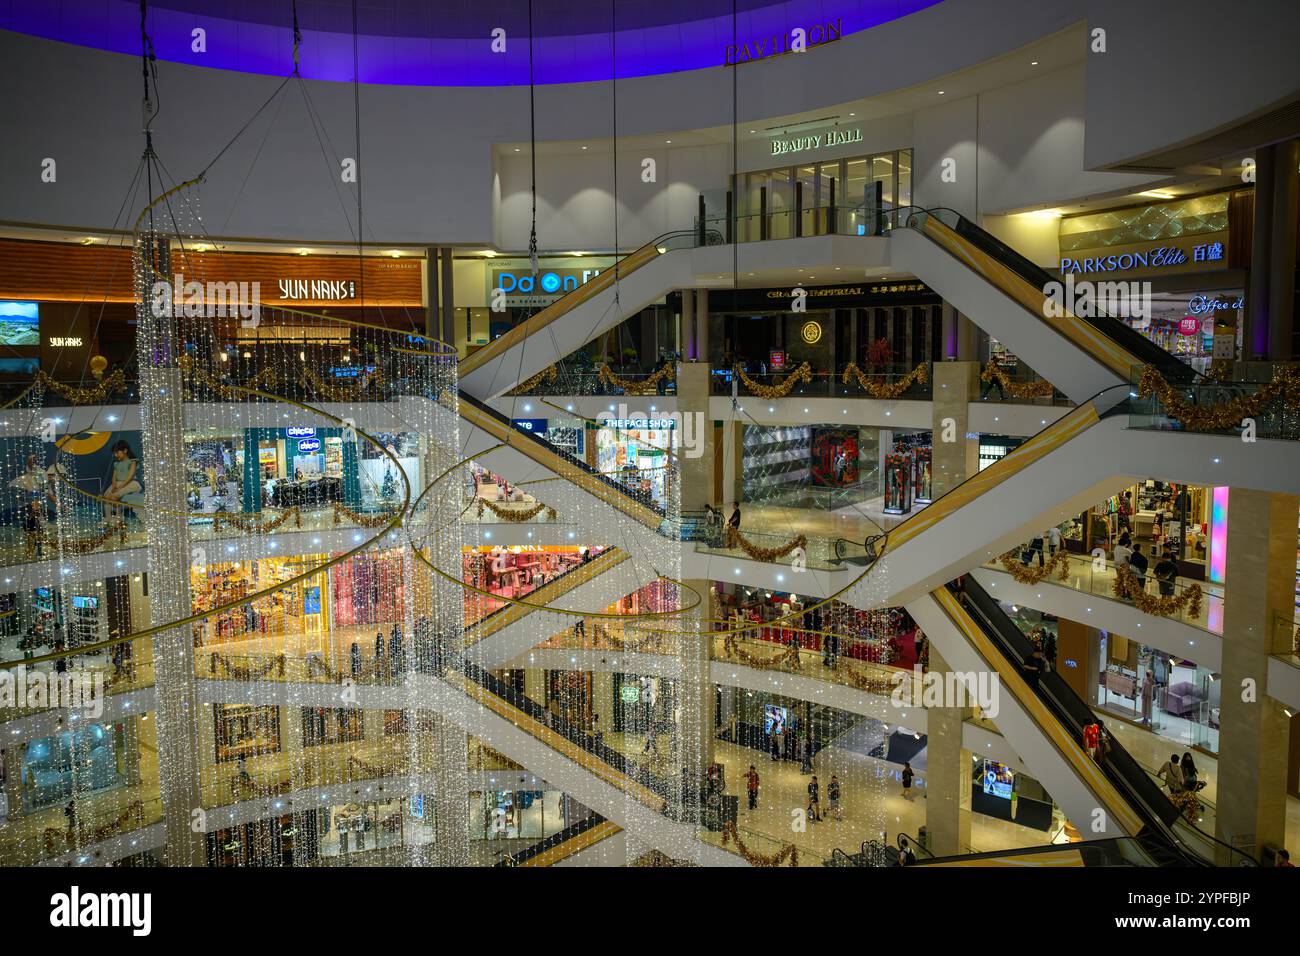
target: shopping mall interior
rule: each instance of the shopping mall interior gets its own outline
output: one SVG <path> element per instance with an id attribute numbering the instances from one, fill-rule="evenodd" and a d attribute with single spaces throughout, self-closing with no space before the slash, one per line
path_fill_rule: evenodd
<path id="1" fill-rule="evenodd" d="M 1300 844 L 1300 75 L 1295 2 L 1060 0 L 451 0 L 421 5 L 390 0 L 105 0 L 89 3 L 0 2 L 4 138 L 0 177 L 0 865 L 32 867 L 1286 867 Z"/>

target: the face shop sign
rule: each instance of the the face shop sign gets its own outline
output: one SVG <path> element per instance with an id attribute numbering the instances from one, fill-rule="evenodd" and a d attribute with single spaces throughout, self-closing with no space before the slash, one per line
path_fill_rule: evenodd
<path id="1" fill-rule="evenodd" d="M 859 127 L 851 129 L 832 129 L 822 132 L 781 139 L 774 139 L 771 144 L 771 156 L 804 152 L 854 143 L 862 142 L 862 131 Z"/>

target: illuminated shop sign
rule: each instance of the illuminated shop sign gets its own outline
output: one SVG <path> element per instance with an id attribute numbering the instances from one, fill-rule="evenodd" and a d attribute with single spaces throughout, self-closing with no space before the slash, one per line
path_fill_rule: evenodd
<path id="1" fill-rule="evenodd" d="M 851 129 L 832 129 L 822 132 L 781 139 L 773 139 L 771 143 L 771 156 L 805 152 L 842 145 L 861 142 L 863 137 L 861 128 Z"/>
<path id="2" fill-rule="evenodd" d="M 1072 257 L 1061 256 L 1060 271 L 1063 275 L 1120 272 L 1150 269 L 1162 270 L 1190 265 L 1226 265 L 1224 243 L 1220 241 L 1206 241 L 1198 242 L 1186 241 L 1181 243 L 1161 245 L 1098 256 Z"/>
<path id="3" fill-rule="evenodd" d="M 676 428 L 676 421 L 671 418 L 606 418 L 601 420 L 603 427 L 621 430 L 669 430 Z"/>
<path id="4" fill-rule="evenodd" d="M 356 299 L 355 281 L 351 280 L 289 279 L 277 279 L 280 300 L 306 300 L 311 301 Z"/>
<path id="5" fill-rule="evenodd" d="M 319 451 L 321 446 L 320 440 L 316 438 L 311 438 L 298 441 L 297 446 L 299 453 L 313 453 Z"/>
<path id="6" fill-rule="evenodd" d="M 51 337 L 47 339 L 47 343 L 53 347 L 81 347 L 83 344 L 83 338 L 78 335 L 73 337 Z"/>
<path id="7" fill-rule="evenodd" d="M 295 439 L 310 438 L 316 436 L 316 429 L 313 427 L 290 427 L 285 429 L 287 438 Z"/>
<path id="8" fill-rule="evenodd" d="M 1240 311 L 1244 309 L 1244 297 L 1240 296 L 1229 297 L 1225 296 L 1217 296 L 1212 298 L 1206 295 L 1198 294 L 1189 299 L 1188 306 L 1188 311 L 1196 316 L 1219 311 Z"/>
<path id="9" fill-rule="evenodd" d="M 800 328 L 800 335 L 803 341 L 808 344 L 816 344 L 822 337 L 823 332 L 822 327 L 817 321 L 809 320 Z"/>
<path id="10" fill-rule="evenodd" d="M 544 418 L 529 418 L 525 419 L 512 419 L 512 423 L 514 427 L 522 431 L 538 434 L 544 434 L 548 429 L 548 420 Z"/>
<path id="11" fill-rule="evenodd" d="M 798 51 L 800 42 L 807 49 L 839 40 L 842 32 L 842 20 L 838 18 L 833 22 L 818 23 L 805 27 L 798 27 L 784 34 L 774 34 L 735 45 L 726 45 L 724 52 L 724 66 L 732 66 Z"/>
<path id="12" fill-rule="evenodd" d="M 520 273 L 508 271 L 496 271 L 493 277 L 493 289 L 499 289 L 506 294 L 535 294 L 559 295 L 572 291 L 600 273 L 600 269 L 554 269 L 540 272 L 535 278 L 531 272 Z"/>

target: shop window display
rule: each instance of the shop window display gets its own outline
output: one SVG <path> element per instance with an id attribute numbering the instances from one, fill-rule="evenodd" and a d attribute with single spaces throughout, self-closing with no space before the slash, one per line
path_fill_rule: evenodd
<path id="1" fill-rule="evenodd" d="M 1102 668 L 1098 682 L 1097 698 L 1099 707 L 1124 717 L 1182 746 L 1195 746 L 1217 753 L 1222 684 L 1219 675 L 1191 661 L 1127 639 L 1118 635 L 1102 632 Z"/>
<path id="2" fill-rule="evenodd" d="M 186 456 L 187 497 L 190 512 L 197 515 L 242 511 L 243 506 L 242 478 L 244 466 L 243 446 L 233 438 L 215 439 L 187 439 L 185 444 Z"/>
<path id="3" fill-rule="evenodd" d="M 601 428 L 596 431 L 597 468 L 603 473 L 617 479 L 634 493 L 665 507 L 671 495 L 670 482 L 674 481 L 674 469 L 667 467 L 668 453 L 674 448 L 676 432 L 672 429 L 625 429 Z"/>
<path id="4" fill-rule="evenodd" d="M 126 778 L 119 771 L 119 738 L 113 726 L 94 723 L 29 742 L 23 752 L 22 765 L 22 792 L 25 805 L 30 809 L 52 806 L 86 794 L 121 785 Z"/>
<path id="5" fill-rule="evenodd" d="M 327 745 L 360 740 L 364 739 L 364 712 L 356 708 L 333 708 L 316 707 L 303 708 L 301 716 L 302 728 L 302 743 L 304 747 Z"/>
<path id="6" fill-rule="evenodd" d="M 557 834 L 568 825 L 562 792 L 552 790 L 489 790 L 470 793 L 471 819 L 471 838 L 483 840 L 513 840 L 518 839 L 537 840 Z"/>
<path id="7" fill-rule="evenodd" d="M 906 514 L 910 512 L 912 505 L 913 478 L 912 474 L 913 456 L 909 453 L 895 453 L 885 456 L 885 496 L 883 512 L 887 514 Z"/>
<path id="8" fill-rule="evenodd" d="M 326 575 L 319 573 L 293 585 L 282 588 L 254 601 L 206 618 L 194 624 L 198 646 L 225 644 L 229 642 L 287 637 L 302 637 L 318 642 L 327 632 L 328 608 L 323 605 Z M 199 566 L 190 569 L 193 605 L 196 612 L 227 604 L 286 581 L 323 562 L 322 556 L 307 556 Z"/>
<path id="9" fill-rule="evenodd" d="M 810 477 L 812 484 L 820 486 L 840 487 L 856 484 L 859 476 L 858 461 L 858 433 L 856 429 L 835 429 L 818 427 L 813 429 L 810 456 Z"/>
<path id="10" fill-rule="evenodd" d="M 262 706 L 213 704 L 215 738 L 215 760 L 220 763 L 247 757 L 279 752 L 281 748 L 279 710 L 278 706 Z"/>
<path id="11" fill-rule="evenodd" d="M 601 552 L 602 548 L 585 548 L 558 546 L 512 546 L 466 549 L 463 555 L 463 569 L 466 583 L 504 598 L 518 599 L 578 566 Z M 505 603 L 477 593 L 466 591 L 466 623 L 471 623 Z"/>
<path id="12" fill-rule="evenodd" d="M 333 607 L 333 622 L 336 627 L 371 626 L 391 623 L 400 619 L 405 600 L 403 572 L 403 556 L 398 550 L 359 554 L 335 566 L 330 572 L 330 589 Z"/>
<path id="13" fill-rule="evenodd" d="M 400 504 L 403 497 L 402 476 L 398 469 L 406 474 L 414 497 L 421 487 L 420 478 L 419 435 L 415 433 L 380 433 L 375 436 L 392 455 L 398 459 L 398 466 L 394 466 L 393 461 L 368 442 L 360 443 L 359 472 L 363 510 L 374 511 L 390 509 Z"/>

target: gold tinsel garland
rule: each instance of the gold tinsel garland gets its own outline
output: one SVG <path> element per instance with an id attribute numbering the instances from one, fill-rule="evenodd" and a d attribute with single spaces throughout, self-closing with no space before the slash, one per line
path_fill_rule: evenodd
<path id="1" fill-rule="evenodd" d="M 544 381 L 551 383 L 556 382 L 558 374 L 554 365 L 550 365 L 541 371 L 527 379 L 512 390 L 511 394 L 516 395 L 521 395 L 530 391 Z"/>
<path id="2" fill-rule="evenodd" d="M 856 380 L 858 386 L 875 399 L 896 399 L 915 383 L 924 385 L 928 380 L 928 367 L 923 363 L 918 365 L 911 371 L 894 382 L 886 382 L 883 378 L 871 379 L 866 377 L 856 363 L 850 363 L 845 369 L 841 377 L 844 384 L 849 384 L 851 379 Z"/>
<path id="3" fill-rule="evenodd" d="M 848 684 L 859 690 L 875 695 L 892 693 L 895 687 L 894 682 L 888 678 L 873 677 L 860 674 L 846 663 L 848 659 L 841 657 L 837 661 L 833 668 L 835 672 L 843 674 Z"/>
<path id="4" fill-rule="evenodd" d="M 1006 572 L 1010 574 L 1017 583 L 1029 585 L 1039 584 L 1055 571 L 1057 580 L 1063 581 L 1067 579 L 1069 564 L 1069 553 L 1062 547 L 1042 565 L 1032 570 L 1030 565 L 1026 565 L 1016 558 L 1014 551 L 999 556 L 998 562 Z"/>
<path id="5" fill-rule="evenodd" d="M 270 391 L 280 383 L 280 375 L 274 367 L 265 368 L 249 379 L 244 386 L 238 387 L 222 383 L 208 370 L 197 365 L 192 356 L 183 355 L 178 358 L 178 363 L 185 376 L 191 380 L 190 385 L 192 390 L 194 381 L 200 383 L 223 398 L 235 400 L 248 398 L 248 389 Z"/>
<path id="6" fill-rule="evenodd" d="M 602 363 L 598 368 L 598 380 L 610 386 L 622 390 L 629 395 L 646 395 L 651 394 L 661 379 L 671 381 L 675 380 L 676 369 L 674 363 L 666 363 L 656 372 L 644 379 L 634 380 L 624 379 L 616 375 L 607 363 Z"/>
<path id="7" fill-rule="evenodd" d="M 529 521 L 536 517 L 544 511 L 548 520 L 555 521 L 557 517 L 555 510 L 541 502 L 535 503 L 531 508 L 520 511 L 503 508 L 495 503 L 479 497 L 477 501 L 476 517 L 482 518 L 485 508 L 506 522 L 521 523 Z"/>
<path id="8" fill-rule="evenodd" d="M 285 677 L 286 658 L 283 652 L 267 660 L 264 664 L 257 667 L 250 667 L 237 664 L 218 652 L 211 652 L 209 664 L 209 675 L 215 675 L 218 666 L 232 679 L 240 681 L 252 681 L 259 680 L 265 677 L 274 669 L 281 680 Z"/>
<path id="9" fill-rule="evenodd" d="M 1216 431 L 1240 427 L 1243 419 L 1257 416 L 1269 406 L 1280 400 L 1293 409 L 1300 404 L 1300 370 L 1290 366 L 1279 368 L 1270 382 L 1259 386 L 1255 394 L 1236 397 L 1217 404 L 1201 406 L 1189 401 L 1180 394 L 1178 386 L 1170 384 L 1154 366 L 1145 366 L 1139 381 L 1139 395 L 1144 398 L 1154 395 L 1163 405 L 1168 416 L 1193 431 Z"/>
<path id="10" fill-rule="evenodd" d="M 361 527 L 370 528 L 378 527 L 390 521 L 394 517 L 394 512 L 365 513 L 356 511 L 336 501 L 331 503 L 334 517 L 333 522 L 335 526 L 339 525 L 344 518 Z"/>
<path id="11" fill-rule="evenodd" d="M 1194 792 L 1180 791 L 1169 795 L 1170 800 L 1182 813 L 1187 820 L 1195 823 L 1203 808 L 1201 802 Z"/>
<path id="12" fill-rule="evenodd" d="M 82 845 L 99 843 L 111 836 L 121 832 L 133 821 L 139 826 L 143 824 L 143 801 L 136 800 L 127 805 L 115 818 L 91 831 L 83 831 L 80 835 Z M 65 830 L 47 826 L 44 831 L 43 838 L 47 856 L 55 853 L 59 846 L 72 847 L 74 843 L 71 828 Z"/>
<path id="13" fill-rule="evenodd" d="M 348 755 L 347 765 L 350 771 L 354 768 L 360 772 L 360 776 L 351 779 L 372 779 L 390 776 L 401 776 L 409 773 L 409 760 L 398 759 L 396 767 L 387 768 L 370 764 L 353 755 Z"/>
<path id="14" fill-rule="evenodd" d="M 45 388 L 58 394 L 71 401 L 74 405 L 99 404 L 111 393 L 125 384 L 125 375 L 121 369 L 115 371 L 94 386 L 82 387 L 71 386 L 58 382 L 42 369 L 37 372 L 37 382 Z"/>
<path id="15" fill-rule="evenodd" d="M 1198 619 L 1201 611 L 1202 592 L 1199 584 L 1193 584 L 1179 596 L 1156 596 L 1145 593 L 1129 565 L 1120 565 L 1116 570 L 1116 575 L 1112 585 L 1112 591 L 1118 598 L 1131 600 L 1137 608 L 1147 614 L 1166 617 L 1175 615 L 1186 606 L 1189 619 Z"/>
<path id="16" fill-rule="evenodd" d="M 999 385 L 1003 393 L 1014 398 L 1023 398 L 1046 397 L 1051 396 L 1055 390 L 1053 384 L 1043 379 L 1024 382 L 1014 382 L 996 362 L 990 362 L 985 367 L 980 377 L 983 382 Z"/>
<path id="17" fill-rule="evenodd" d="M 275 530 L 292 517 L 296 527 L 301 527 L 301 512 L 297 505 L 282 511 L 276 518 L 266 518 L 264 513 L 235 513 L 217 512 L 213 514 L 213 531 L 219 533 L 224 525 L 229 524 L 247 533 L 262 534 Z"/>
<path id="18" fill-rule="evenodd" d="M 796 549 L 806 548 L 807 540 L 806 535 L 800 534 L 784 545 L 778 547 L 766 548 L 759 547 L 749 542 L 739 530 L 728 526 L 725 536 L 725 546 L 729 548 L 738 548 L 746 553 L 750 557 L 759 561 L 770 562 L 786 556 Z"/>
<path id="19" fill-rule="evenodd" d="M 114 536 L 118 536 L 120 545 L 125 546 L 127 529 L 124 522 L 116 522 L 96 534 L 83 538 L 62 539 L 45 534 L 40 535 L 40 542 L 44 548 L 69 556 L 89 554 L 101 547 Z"/>
<path id="20" fill-rule="evenodd" d="M 756 382 L 748 376 L 742 367 L 737 363 L 733 368 L 733 372 L 751 394 L 764 399 L 774 399 L 786 397 L 798 383 L 811 383 L 813 376 L 811 366 L 805 361 L 777 384 L 769 386 Z"/>
<path id="21" fill-rule="evenodd" d="M 722 839 L 724 847 L 731 841 L 735 841 L 737 852 L 753 867 L 777 867 L 785 864 L 788 859 L 790 867 L 798 867 L 798 851 L 794 844 L 788 844 L 774 854 L 766 856 L 755 853 L 748 848 L 741 838 L 735 824 L 728 822 L 722 828 Z"/>
<path id="22" fill-rule="evenodd" d="M 738 660 L 742 663 L 760 669 L 774 669 L 784 666 L 797 666 L 800 649 L 793 644 L 783 647 L 775 657 L 765 657 L 753 654 L 743 649 L 735 635 L 727 635 L 724 639 L 724 648 L 727 656 Z"/>

